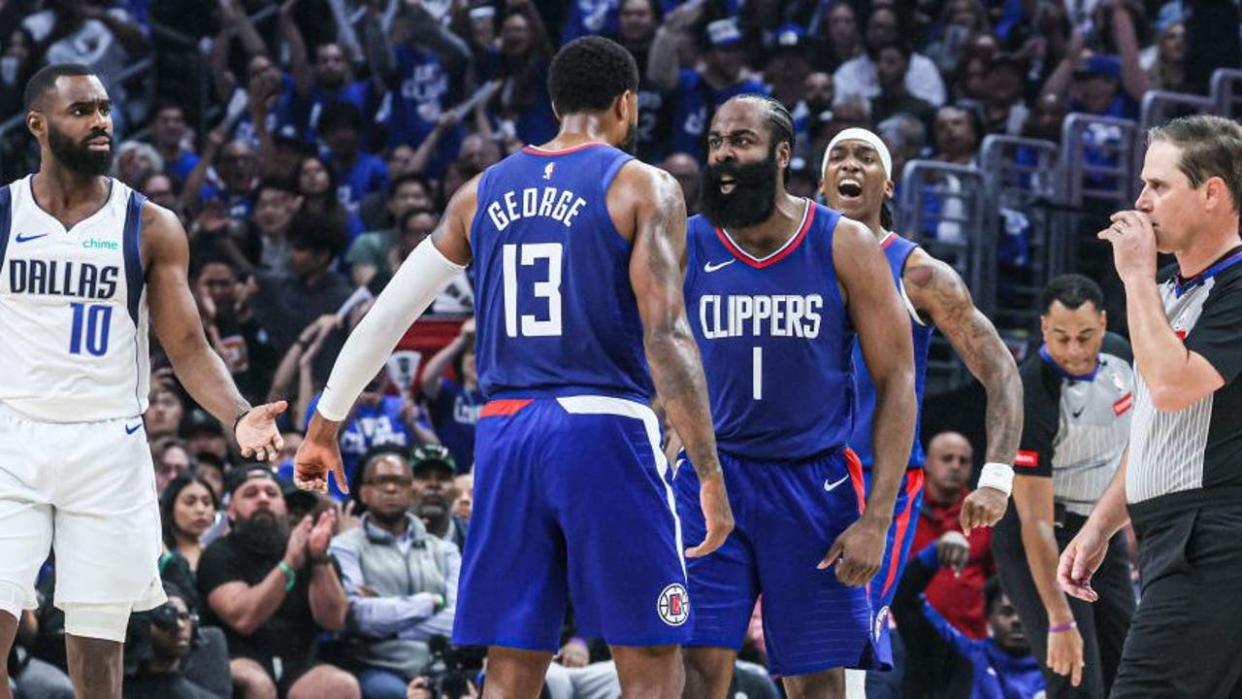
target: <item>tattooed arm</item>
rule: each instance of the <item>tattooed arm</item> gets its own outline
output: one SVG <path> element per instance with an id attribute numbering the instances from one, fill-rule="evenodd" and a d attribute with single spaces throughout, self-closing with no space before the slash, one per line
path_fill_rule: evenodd
<path id="1" fill-rule="evenodd" d="M 1023 404 L 1021 380 L 1013 357 L 986 316 L 976 308 L 964 282 L 952 268 L 921 250 L 916 250 L 909 258 L 902 277 L 906 292 L 919 314 L 931 320 L 946 337 L 972 373 L 985 387 L 987 398 L 986 424 L 987 438 L 986 461 L 1012 465 L 1022 428 Z M 994 524 L 1004 512 L 1006 499 L 991 497 L 981 524 Z M 973 520 L 963 524 L 968 529 Z"/>

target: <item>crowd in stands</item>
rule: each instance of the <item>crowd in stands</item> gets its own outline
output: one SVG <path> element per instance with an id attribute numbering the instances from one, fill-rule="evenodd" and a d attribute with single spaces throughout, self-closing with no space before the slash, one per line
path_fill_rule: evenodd
<path id="1" fill-rule="evenodd" d="M 435 229 L 447 200 L 463 183 L 523 145 L 544 143 L 558 131 L 545 83 L 551 55 L 564 42 L 589 33 L 611 36 L 633 53 L 640 68 L 637 156 L 674 174 L 695 213 L 707 126 L 718 104 L 739 93 L 767 92 L 791 109 L 798 133 L 789 190 L 814 198 L 824 146 L 842 129 L 856 125 L 877 130 L 892 151 L 896 174 L 913 158 L 970 165 L 985 135 L 999 133 L 1056 141 L 1068 111 L 1133 118 L 1146 90 L 1204 93 L 1213 67 L 1240 64 L 1238 8 L 1232 0 L 290 0 L 0 0 L 0 121 L 24 114 L 20 97 L 27 77 L 47 62 L 82 62 L 97 71 L 115 103 L 115 176 L 180 216 L 191 245 L 190 280 L 207 336 L 249 401 L 288 400 L 278 471 L 240 459 L 226 429 L 191 402 L 157 354 L 146 424 L 162 504 L 168 605 L 134 617 L 128 642 L 125 697 L 448 697 L 478 692 L 482 655 L 449 644 L 461 547 L 470 531 L 474 426 L 485 399 L 476 380 L 470 272 L 453 281 L 364 392 L 340 436 L 351 492 L 318 497 L 290 485 L 291 459 L 343 341 L 407 255 Z M 893 612 L 903 650 L 887 697 L 1035 696 L 1042 686 L 1008 600 L 996 584 L 986 529 L 962 535 L 956 516 L 979 460 L 966 437 L 929 434 L 926 493 L 908 572 Z M 73 696 L 64 672 L 63 619 L 52 603 L 53 560 L 40 575 L 43 607 L 23 617 L 11 666 L 20 698 Z M 546 686 L 553 698 L 616 696 L 616 676 L 602 642 L 577 637 L 570 622 Z M 775 697 L 779 690 L 764 668 L 759 608 L 730 696 Z M 34 167 L 20 124 L 0 131 L 0 170 L 8 181 Z"/>

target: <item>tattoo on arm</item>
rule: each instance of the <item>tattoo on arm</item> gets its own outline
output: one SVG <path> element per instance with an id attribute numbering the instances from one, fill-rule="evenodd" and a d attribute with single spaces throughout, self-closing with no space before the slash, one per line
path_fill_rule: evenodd
<path id="1" fill-rule="evenodd" d="M 1012 464 L 1019 442 L 1023 417 L 1022 388 L 1015 361 L 991 322 L 974 304 L 968 289 L 956 272 L 943 262 L 933 260 L 907 269 L 903 276 L 908 285 L 907 292 L 916 308 L 929 316 L 939 330 L 944 334 L 973 375 L 984 385 L 987 395 L 986 427 L 988 443 L 986 461 Z"/>

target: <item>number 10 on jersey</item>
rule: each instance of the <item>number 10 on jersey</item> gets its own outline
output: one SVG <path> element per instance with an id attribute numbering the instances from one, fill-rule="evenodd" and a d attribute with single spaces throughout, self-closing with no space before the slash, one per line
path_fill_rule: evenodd
<path id="1" fill-rule="evenodd" d="M 562 335 L 562 312 L 561 293 L 563 246 L 559 243 L 533 243 L 529 244 L 504 244 L 502 250 L 505 320 L 506 336 L 511 337 L 545 337 Z M 547 300 L 547 317 L 540 318 L 533 314 L 521 314 L 519 328 L 518 300 L 519 250 L 520 247 L 520 267 L 534 266 L 539 261 L 547 260 L 547 276 L 543 281 L 534 281 L 532 292 L 534 297 Z"/>
<path id="2" fill-rule="evenodd" d="M 84 347 L 88 353 L 94 356 L 103 356 L 107 352 L 112 306 L 104 304 L 94 304 L 72 303 L 72 322 L 69 349 L 70 354 L 81 354 Z"/>

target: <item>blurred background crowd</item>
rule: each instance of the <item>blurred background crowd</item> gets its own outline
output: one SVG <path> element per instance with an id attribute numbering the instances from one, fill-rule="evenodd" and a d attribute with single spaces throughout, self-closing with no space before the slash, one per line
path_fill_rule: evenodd
<path id="1" fill-rule="evenodd" d="M 408 253 L 436 228 L 445 203 L 464 182 L 521 146 L 548 141 L 558 130 L 544 82 L 555 47 L 584 34 L 610 35 L 633 53 L 640 68 L 638 157 L 668 170 L 681 182 L 691 214 L 696 210 L 705 134 L 716 106 L 737 93 L 767 92 L 790 108 L 798 132 L 789 190 L 815 198 L 823 149 L 839 130 L 857 125 L 877 130 L 892 151 L 898 181 L 898 229 L 952 259 L 1021 359 L 1033 339 L 1033 294 L 1051 274 L 1075 268 L 1107 281 L 1112 272 L 1082 233 L 1132 195 L 1136 135 L 1147 121 L 1175 112 L 1219 111 L 1232 94 L 1218 69 L 1242 67 L 1238 7 L 1230 0 L 271 0 L 0 0 L 0 174 L 6 182 L 37 168 L 37 151 L 25 130 L 20 94 L 28 77 L 44 63 L 81 62 L 97 71 L 115 103 L 115 176 L 180 216 L 191 244 L 190 280 L 208 338 L 250 401 L 289 400 L 278 472 L 240 459 L 226 429 L 192 403 L 157 354 L 146 424 L 162 499 L 168 606 L 134 617 L 127 655 L 126 697 L 435 697 L 477 693 L 481 654 L 448 644 L 461 547 L 470 530 L 474 425 L 484 401 L 474 369 L 471 276 L 466 272 L 442 294 L 363 395 L 341 435 L 351 493 L 317 497 L 289 486 L 290 459 L 344 339 Z M 927 492 L 912 556 L 922 556 L 896 621 L 915 615 L 934 632 L 906 635 L 904 658 L 883 696 L 972 697 L 981 644 L 996 646 L 1018 666 L 1031 662 L 1013 608 L 995 582 L 987 530 L 961 535 L 956 516 L 982 451 L 981 401 L 957 364 L 934 365 L 923 433 L 928 437 Z M 46 604 L 24 618 L 11 665 L 21 698 L 73 696 L 64 672 L 63 622 L 51 604 L 52 560 L 41 575 Z M 619 692 L 605 645 L 575 636 L 571 620 L 545 690 L 553 698 L 614 696 Z M 780 692 L 765 670 L 759 608 L 732 695 L 772 698 Z M 1017 172 L 1009 187 L 971 188 L 971 177 Z M 234 593 L 238 580 L 254 587 L 243 599 Z"/>

